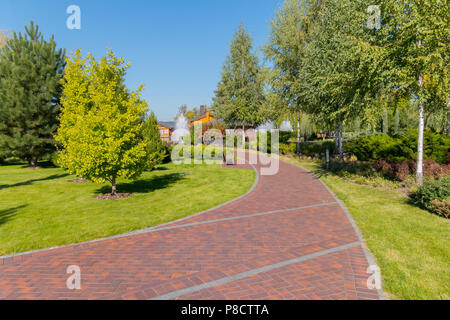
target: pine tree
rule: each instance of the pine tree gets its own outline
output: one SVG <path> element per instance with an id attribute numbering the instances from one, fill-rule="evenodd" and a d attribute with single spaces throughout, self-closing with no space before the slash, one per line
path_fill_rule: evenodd
<path id="1" fill-rule="evenodd" d="M 65 51 L 56 48 L 56 44 L 52 36 L 49 41 L 45 41 L 37 25 L 31 22 L 24 35 L 15 33 L 12 38 L 7 40 L 0 53 L 0 150 L 5 149 L 13 155 L 28 161 L 31 166 L 35 167 L 42 156 L 55 150 L 53 136 L 58 126 L 59 102 L 61 94 L 60 80 L 63 75 L 64 69 Z"/>
<path id="2" fill-rule="evenodd" d="M 121 176 L 132 179 L 136 178 L 153 163 L 152 156 L 148 154 L 150 146 L 146 134 L 144 119 L 147 111 L 147 103 L 140 98 L 142 86 L 135 92 L 129 92 L 124 85 L 124 77 L 130 64 L 125 64 L 124 58 L 117 58 L 111 51 L 97 62 L 92 55 L 82 58 L 79 49 L 68 61 L 63 82 L 63 89 L 61 122 L 56 139 L 62 145 L 59 160 L 62 166 L 68 169 L 71 174 L 75 174 L 98 183 L 110 182 L 112 186 L 112 196 L 117 193 L 117 178 Z M 153 122 L 148 122 L 147 130 L 152 128 Z"/>
<path id="3" fill-rule="evenodd" d="M 249 34 L 245 30 L 243 25 L 240 25 L 235 35 L 230 47 L 230 54 L 227 58 L 223 67 L 222 78 L 215 93 L 214 101 L 212 108 L 215 116 L 223 120 L 228 125 L 233 126 L 251 124 L 257 125 L 261 120 L 259 111 L 264 100 L 264 77 L 258 62 L 258 58 L 252 53 L 252 40 Z"/>

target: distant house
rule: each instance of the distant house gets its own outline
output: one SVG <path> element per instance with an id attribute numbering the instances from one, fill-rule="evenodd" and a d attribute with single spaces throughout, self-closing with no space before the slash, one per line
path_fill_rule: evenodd
<path id="1" fill-rule="evenodd" d="M 170 141 L 172 134 L 176 127 L 176 122 L 174 121 L 169 121 L 165 122 L 160 122 L 158 123 L 158 127 L 161 137 L 162 140 L 168 142 Z"/>
<path id="2" fill-rule="evenodd" d="M 192 127 L 197 124 L 202 124 L 212 123 L 216 120 L 214 116 L 208 111 L 206 106 L 201 106 L 200 109 L 200 116 L 194 118 L 190 120 L 189 125 L 189 127 Z"/>

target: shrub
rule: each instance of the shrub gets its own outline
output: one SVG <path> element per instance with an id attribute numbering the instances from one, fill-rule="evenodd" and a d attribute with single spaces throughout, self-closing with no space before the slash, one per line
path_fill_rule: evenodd
<path id="1" fill-rule="evenodd" d="M 295 137 L 296 135 L 296 133 L 292 132 L 288 132 L 280 131 L 279 134 L 279 138 L 280 144 L 288 144 L 288 143 L 290 139 Z"/>
<path id="2" fill-rule="evenodd" d="M 417 147 L 417 130 L 410 130 L 408 133 L 396 136 L 380 135 L 358 138 L 346 145 L 346 150 L 357 157 L 361 161 L 374 161 L 382 159 L 388 160 L 392 162 L 399 163 L 416 159 L 417 155 L 416 151 Z M 449 161 L 450 137 L 446 135 L 442 135 L 428 131 L 424 135 L 424 154 L 426 159 L 432 159 L 441 164 L 447 164 Z"/>
<path id="3" fill-rule="evenodd" d="M 300 150 L 301 154 L 306 155 L 304 156 L 317 157 L 323 156 L 325 155 L 327 146 L 328 146 L 330 153 L 330 155 L 334 153 L 335 151 L 335 146 L 334 142 L 326 141 L 328 142 L 305 142 L 300 144 Z"/>
<path id="4" fill-rule="evenodd" d="M 432 180 L 428 181 L 421 186 L 414 192 L 411 195 L 413 202 L 421 207 L 430 211 L 438 214 L 445 213 L 448 208 L 448 199 L 450 195 L 450 179 L 446 177 L 440 180 Z M 442 202 L 447 202 L 447 204 L 443 204 Z"/>
<path id="5" fill-rule="evenodd" d="M 449 219 L 450 217 L 450 201 L 446 200 L 446 201 L 437 200 L 433 200 L 432 203 L 434 213 L 447 219 Z"/>
<path id="6" fill-rule="evenodd" d="M 375 135 L 377 136 L 362 137 L 355 140 L 346 146 L 346 150 L 350 153 L 356 156 L 359 161 L 374 161 L 382 159 L 391 160 L 396 160 L 396 162 L 404 161 L 412 159 L 412 154 L 414 151 L 403 147 L 400 139 L 394 138 L 387 135 Z"/>
<path id="7" fill-rule="evenodd" d="M 217 148 L 216 149 L 214 145 L 207 146 L 203 145 L 199 145 L 197 146 L 191 146 L 190 157 L 192 159 L 194 159 L 195 155 L 196 152 L 201 153 L 203 161 L 204 160 L 214 160 L 216 156 Z M 184 149 L 181 145 L 177 147 L 179 147 L 178 154 L 174 154 L 174 159 L 171 159 L 175 161 L 180 161 L 184 160 Z M 168 149 L 168 155 L 169 161 L 170 161 L 172 153 L 174 146 L 170 146 Z M 210 152 L 210 156 L 208 156 L 209 154 Z"/>
<path id="8" fill-rule="evenodd" d="M 410 170 L 408 162 L 404 161 L 403 162 L 396 164 L 395 165 L 395 178 L 400 181 L 405 181 L 408 177 L 410 174 Z"/>
<path id="9" fill-rule="evenodd" d="M 351 163 L 336 161 L 331 161 L 329 166 L 329 170 L 334 173 L 340 176 L 349 177 L 349 174 L 362 177 L 371 177 L 375 175 L 372 165 L 366 163 L 350 162 Z"/>
<path id="10" fill-rule="evenodd" d="M 286 155 L 295 154 L 296 150 L 296 144 L 293 143 L 289 144 L 281 143 L 280 142 L 279 149 L 280 154 Z"/>
<path id="11" fill-rule="evenodd" d="M 390 178 L 394 178 L 396 176 L 395 171 L 395 166 L 391 163 L 385 160 L 379 160 L 375 162 L 374 167 L 384 175 Z"/>
<path id="12" fill-rule="evenodd" d="M 423 170 L 425 175 L 431 176 L 437 179 L 441 176 L 447 174 L 448 174 L 448 165 L 441 165 L 434 160 L 432 159 L 427 159 L 424 161 Z"/>
<path id="13" fill-rule="evenodd" d="M 398 163 L 386 160 L 379 160 L 374 163 L 374 168 L 378 171 L 382 173 L 386 178 L 392 179 L 396 179 L 400 181 L 405 181 L 410 175 L 414 175 L 416 170 L 416 161 L 405 161 Z M 438 164 L 434 159 L 428 159 L 424 161 L 423 171 L 425 176 L 431 177 L 437 179 L 450 173 L 450 165 L 442 165 Z"/>

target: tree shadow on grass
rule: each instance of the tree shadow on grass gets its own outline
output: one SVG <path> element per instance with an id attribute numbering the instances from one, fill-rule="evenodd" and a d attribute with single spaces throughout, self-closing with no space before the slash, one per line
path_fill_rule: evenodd
<path id="1" fill-rule="evenodd" d="M 175 173 L 176 174 L 168 174 L 157 176 L 147 179 L 141 179 L 134 181 L 126 183 L 120 183 L 116 186 L 119 193 L 128 193 L 133 194 L 146 193 L 150 193 L 156 190 L 163 189 L 168 187 L 178 181 L 183 179 L 183 176 Z M 111 192 L 111 186 L 104 186 L 95 192 L 98 194 L 106 194 Z"/>
<path id="2" fill-rule="evenodd" d="M 37 169 L 43 168 L 46 169 L 54 168 L 58 168 L 58 166 L 57 166 L 50 161 L 39 161 L 37 165 Z M 21 168 L 24 169 L 32 169 L 29 164 L 25 164 L 23 162 L 17 164 L 22 164 Z"/>
<path id="3" fill-rule="evenodd" d="M 29 205 L 22 205 L 17 207 L 1 210 L 0 211 L 0 225 L 1 225 L 12 219 L 16 214 L 18 210 L 22 209 L 28 206 Z"/>
<path id="4" fill-rule="evenodd" d="M 60 174 L 58 175 L 53 175 L 46 177 L 42 178 L 34 179 L 29 180 L 20 182 L 14 184 L 10 184 L 0 185 L 0 190 L 8 188 L 23 186 L 25 186 L 33 184 L 35 182 L 44 181 L 53 180 L 61 178 L 68 176 L 68 174 Z"/>
<path id="5" fill-rule="evenodd" d="M 166 167 L 162 166 L 160 167 L 158 167 L 153 170 L 155 171 L 165 171 L 170 170 Z"/>

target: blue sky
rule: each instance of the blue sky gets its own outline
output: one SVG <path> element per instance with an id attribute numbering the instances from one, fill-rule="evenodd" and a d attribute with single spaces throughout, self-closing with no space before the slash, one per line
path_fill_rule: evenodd
<path id="1" fill-rule="evenodd" d="M 46 37 L 54 34 L 58 46 L 66 49 L 68 54 L 79 47 L 84 53 L 91 52 L 97 57 L 103 56 L 109 47 L 132 64 L 127 75 L 127 86 L 134 90 L 143 82 L 146 86 L 144 97 L 160 120 L 172 120 L 180 105 L 186 104 L 190 107 L 197 107 L 203 104 L 210 105 L 232 37 L 238 25 L 242 22 L 253 37 L 255 49 L 259 49 L 267 40 L 270 31 L 269 24 L 282 0 L 174 0 L 170 1 L 136 0 L 121 1 L 113 0 L 70 0 L 0 0 L 0 29 L 22 31 L 31 19 L 36 22 Z M 81 7 L 81 30 L 70 30 L 65 26 L 68 15 L 65 8 L 73 4 Z"/>

